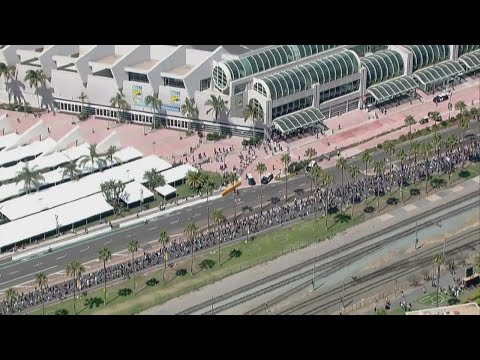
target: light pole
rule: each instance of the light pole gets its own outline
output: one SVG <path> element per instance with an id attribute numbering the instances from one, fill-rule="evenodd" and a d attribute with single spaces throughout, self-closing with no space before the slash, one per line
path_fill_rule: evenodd
<path id="1" fill-rule="evenodd" d="M 56 226 L 56 232 L 58 238 L 59 235 L 59 227 L 58 216 L 59 215 L 55 214 Z"/>
<path id="2" fill-rule="evenodd" d="M 152 144 L 154 153 L 155 156 L 156 154 L 156 150 L 155 145 L 156 147 L 156 142 L 155 140 Z"/>

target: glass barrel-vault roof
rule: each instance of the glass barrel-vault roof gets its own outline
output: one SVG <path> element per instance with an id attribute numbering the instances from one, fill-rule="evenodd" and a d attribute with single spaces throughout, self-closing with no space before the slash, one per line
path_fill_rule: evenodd
<path id="1" fill-rule="evenodd" d="M 469 71 L 480 69 L 480 50 L 478 50 L 473 52 L 465 54 L 460 57 L 458 61 L 464 64 Z"/>
<path id="2" fill-rule="evenodd" d="M 459 62 L 455 61 L 444 61 L 444 62 L 422 69 L 414 73 L 413 76 L 414 78 L 424 85 L 434 84 L 437 83 L 442 82 L 457 75 L 461 74 L 465 71 L 462 66 Z"/>
<path id="3" fill-rule="evenodd" d="M 449 45 L 405 45 L 403 46 L 413 52 L 413 70 L 414 72 L 425 67 L 441 62 L 445 60 L 449 59 L 450 53 L 450 49 Z"/>
<path id="4" fill-rule="evenodd" d="M 280 66 L 313 55 L 320 53 L 339 46 L 340 45 L 281 45 L 237 59 L 223 61 L 213 69 L 218 67 L 217 72 L 223 71 L 221 68 L 227 69 L 232 81 Z M 217 78 L 222 79 L 223 75 L 212 77 L 218 89 L 225 90 L 224 84 L 216 83 Z"/>
<path id="5" fill-rule="evenodd" d="M 272 100 L 278 99 L 284 97 L 310 89 L 315 84 L 325 84 L 351 75 L 358 72 L 360 66 L 357 55 L 352 51 L 347 50 L 310 62 L 302 64 L 290 69 L 284 70 L 274 74 L 263 77 L 262 79 L 269 88 Z"/>
<path id="6" fill-rule="evenodd" d="M 377 103 L 385 102 L 394 98 L 398 96 L 404 95 L 418 87 L 417 83 L 415 81 L 412 77 L 408 76 L 403 76 L 398 78 L 377 84 L 372 86 L 367 89 L 367 93 L 373 96 Z"/>
<path id="7" fill-rule="evenodd" d="M 404 73 L 404 62 L 399 52 L 390 50 L 385 50 L 363 58 L 361 60 L 362 65 L 366 68 L 367 74 L 367 87 L 374 84 L 396 77 Z"/>
<path id="8" fill-rule="evenodd" d="M 480 45 L 459 45 L 459 56 L 461 56 L 470 52 L 475 51 L 480 49 Z"/>
<path id="9" fill-rule="evenodd" d="M 307 128 L 314 126 L 320 126 L 323 130 L 327 130 L 327 127 L 323 123 L 325 117 L 318 108 L 311 108 L 305 109 L 277 118 L 273 122 L 273 126 L 279 131 L 283 134 L 287 134 L 298 129 Z"/>

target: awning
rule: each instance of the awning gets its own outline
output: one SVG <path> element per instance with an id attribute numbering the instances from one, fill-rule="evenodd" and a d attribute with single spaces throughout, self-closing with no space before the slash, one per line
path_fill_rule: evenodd
<path id="1" fill-rule="evenodd" d="M 404 95 L 413 90 L 417 88 L 418 86 L 414 79 L 409 76 L 402 76 L 402 77 L 387 81 L 381 83 L 370 87 L 367 90 L 367 94 L 368 93 L 374 97 L 377 103 L 384 102 L 401 95 Z"/>
<path id="2" fill-rule="evenodd" d="M 469 71 L 480 69 L 480 50 L 478 50 L 464 55 L 459 58 L 458 61 L 464 64 L 468 70 Z"/>
<path id="3" fill-rule="evenodd" d="M 432 85 L 443 82 L 456 76 L 463 73 L 464 69 L 460 63 L 456 61 L 445 61 L 438 64 L 416 71 L 413 75 L 414 78 L 420 82 L 424 86 Z"/>
<path id="4" fill-rule="evenodd" d="M 174 193 L 176 193 L 176 189 L 173 187 L 167 184 L 165 186 L 161 186 L 154 189 L 158 192 L 158 193 L 164 197 L 166 197 Z"/>
<path id="5" fill-rule="evenodd" d="M 277 130 L 283 133 L 289 133 L 298 129 L 304 129 L 318 125 L 324 130 L 328 129 L 323 123 L 325 116 L 321 113 L 319 109 L 315 108 L 310 108 L 302 110 L 283 116 L 273 120 L 273 124 Z"/>

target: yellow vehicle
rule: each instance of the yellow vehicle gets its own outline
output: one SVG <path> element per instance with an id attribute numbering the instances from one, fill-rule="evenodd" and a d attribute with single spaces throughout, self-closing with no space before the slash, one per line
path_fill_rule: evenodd
<path id="1" fill-rule="evenodd" d="M 222 192 L 222 197 L 226 196 L 227 195 L 233 191 L 235 190 L 242 185 L 242 183 L 241 181 L 237 183 L 236 184 L 229 187 Z"/>

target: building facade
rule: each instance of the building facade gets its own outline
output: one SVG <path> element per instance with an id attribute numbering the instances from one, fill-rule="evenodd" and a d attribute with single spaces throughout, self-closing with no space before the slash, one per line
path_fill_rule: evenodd
<path id="1" fill-rule="evenodd" d="M 257 134 L 269 133 L 273 130 L 287 135 L 312 126 L 322 126 L 324 120 L 355 109 L 376 106 L 403 96 L 413 96 L 417 87 L 428 93 L 480 70 L 480 45 L 271 45 L 267 46 L 149 45 L 8 45 L 0 47 L 0 62 L 16 67 L 15 75 L 0 83 L 0 102 L 30 103 L 33 107 L 45 107 L 77 115 L 83 110 L 99 118 L 127 120 L 150 126 L 211 131 L 217 130 L 239 136 L 251 136 L 253 125 Z M 32 87 L 23 80 L 28 71 L 42 69 L 47 79 L 46 86 Z M 218 126 L 210 107 L 205 104 L 212 96 L 219 97 L 225 101 L 228 111 L 218 114 Z M 182 113 L 182 106 L 187 99 L 194 100 L 199 112 L 194 118 Z M 259 120 L 244 119 L 244 111 L 249 104 L 258 110 Z M 111 100 L 121 91 L 128 105 L 120 110 Z M 155 95 L 161 102 L 161 107 L 157 109 L 147 105 L 146 98 Z M 87 96 L 81 100 L 81 93 Z"/>

